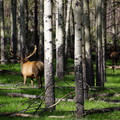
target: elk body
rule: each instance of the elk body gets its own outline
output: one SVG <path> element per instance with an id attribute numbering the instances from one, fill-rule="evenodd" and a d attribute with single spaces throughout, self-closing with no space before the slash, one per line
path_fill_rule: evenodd
<path id="1" fill-rule="evenodd" d="M 115 52 L 115 51 L 111 53 L 110 56 L 112 60 L 112 65 L 113 63 L 112 67 L 114 72 L 114 68 L 116 64 L 117 65 L 119 58 L 119 52 Z"/>
<path id="2" fill-rule="evenodd" d="M 31 84 L 33 88 L 33 79 L 35 78 L 38 82 L 38 86 L 39 88 L 42 87 L 42 79 L 44 72 L 44 64 L 40 61 L 28 61 L 24 63 L 22 63 L 22 74 L 24 78 L 24 85 L 26 85 L 26 80 L 27 78 L 31 78 Z"/>
<path id="3" fill-rule="evenodd" d="M 119 52 L 112 52 L 110 55 L 110 56 L 112 60 L 113 65 L 117 65 L 119 57 Z"/>
<path id="4" fill-rule="evenodd" d="M 27 57 L 25 59 L 21 60 L 21 71 L 24 78 L 24 85 L 26 85 L 26 80 L 27 78 L 31 78 L 31 84 L 33 88 L 33 79 L 35 78 L 38 82 L 38 86 L 39 88 L 42 87 L 42 78 L 44 74 L 44 66 L 43 62 L 39 61 L 28 61 L 28 57 L 29 58 L 35 54 L 36 53 L 36 49 L 37 49 L 35 45 L 34 51 L 31 53 L 33 54 L 31 54 Z"/>

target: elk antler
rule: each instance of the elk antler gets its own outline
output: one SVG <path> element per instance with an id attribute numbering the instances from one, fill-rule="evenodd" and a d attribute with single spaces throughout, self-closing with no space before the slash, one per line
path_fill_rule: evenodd
<path id="1" fill-rule="evenodd" d="M 27 59 L 34 55 L 35 54 L 37 49 L 36 45 L 35 44 L 33 52 L 28 56 L 25 58 Z"/>

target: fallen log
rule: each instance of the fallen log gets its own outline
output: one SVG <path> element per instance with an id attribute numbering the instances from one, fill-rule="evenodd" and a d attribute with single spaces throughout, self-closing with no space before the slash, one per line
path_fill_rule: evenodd
<path id="1" fill-rule="evenodd" d="M 19 113 L 14 113 L 16 114 L 12 114 L 11 116 L 15 116 L 24 117 L 37 117 L 37 116 L 29 114 Z"/>
<path id="2" fill-rule="evenodd" d="M 13 71 L 7 70 L 1 70 L 0 68 L 0 74 L 5 74 L 18 75 L 23 75 L 21 73 Z"/>
<path id="3" fill-rule="evenodd" d="M 37 98 L 44 99 L 44 96 L 40 96 L 27 94 L 17 93 L 6 93 L 3 95 L 5 95 L 13 97 L 21 97 L 33 99 Z M 65 98 L 60 100 L 63 101 L 74 101 L 74 99 L 69 99 Z M 57 98 L 54 100 L 59 101 L 60 99 L 60 98 Z"/>
<path id="4" fill-rule="evenodd" d="M 5 113 L 0 113 L 0 116 L 7 116 L 12 117 L 13 116 L 26 117 L 39 117 L 34 115 L 22 113 L 17 113 L 7 112 Z"/>
<path id="5" fill-rule="evenodd" d="M 0 116 L 10 116 L 14 113 L 10 112 L 6 112 L 4 113 L 0 113 Z"/>
<path id="6" fill-rule="evenodd" d="M 89 95 L 89 99 L 91 97 L 104 97 L 102 98 L 107 97 L 114 97 L 112 96 L 117 97 L 119 97 L 120 95 L 119 93 L 97 93 L 99 94 L 95 94 Z"/>
<path id="7" fill-rule="evenodd" d="M 58 119 L 56 118 L 62 119 L 66 117 L 64 116 L 49 116 L 49 118 L 55 118 Z"/>
<path id="8" fill-rule="evenodd" d="M 36 98 L 44 99 L 44 96 L 30 95 L 30 94 L 22 94 L 22 93 L 5 93 L 5 95 L 7 95 L 12 97 L 24 97 L 25 98 L 35 99 Z M 94 96 L 92 99 L 90 98 L 89 100 L 102 100 L 106 102 L 113 102 L 113 103 L 119 103 L 120 102 L 120 100 L 104 99 L 103 98 L 95 98 Z M 68 98 L 61 99 L 61 101 L 69 101 L 70 102 L 70 101 L 72 102 L 75 101 L 75 99 L 68 99 Z M 59 101 L 60 100 L 60 98 L 56 98 L 55 101 Z M 113 96 L 115 96 L 119 94 L 113 94 Z M 120 95 L 120 94 L 119 95 Z"/>
<path id="9" fill-rule="evenodd" d="M 98 113 L 103 113 L 116 111 L 120 111 L 120 107 L 110 107 L 108 108 L 95 109 L 87 110 L 85 112 L 85 115 L 93 114 Z"/>
<path id="10" fill-rule="evenodd" d="M 38 97 L 37 95 L 32 95 L 19 93 L 6 93 L 4 94 L 12 97 L 19 97 L 30 98 L 34 99 Z M 41 98 L 43 98 L 43 96 L 38 96 Z"/>

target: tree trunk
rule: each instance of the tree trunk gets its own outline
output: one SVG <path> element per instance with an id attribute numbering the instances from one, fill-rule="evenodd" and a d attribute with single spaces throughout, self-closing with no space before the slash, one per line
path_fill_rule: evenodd
<path id="1" fill-rule="evenodd" d="M 89 9 L 89 0 L 83 0 L 84 4 L 83 2 L 84 8 L 84 22 L 85 36 L 85 48 L 86 60 L 86 64 L 87 76 L 86 74 L 87 78 L 87 85 L 92 86 L 94 86 L 94 75 L 93 66 L 92 59 L 91 55 L 92 57 L 91 52 L 91 43 L 90 28 L 90 23 L 89 12 L 90 14 Z"/>
<path id="2" fill-rule="evenodd" d="M 44 1 L 42 0 L 38 1 L 40 2 L 40 6 L 39 19 L 40 20 L 39 23 L 39 29 L 40 33 L 39 40 L 39 49 L 38 47 L 39 60 L 44 61 L 44 28 L 43 23 L 44 23 L 43 19 L 44 9 Z"/>
<path id="3" fill-rule="evenodd" d="M 75 27 L 75 45 L 74 49 L 75 47 L 74 57 L 74 61 L 75 67 L 74 65 L 75 73 L 75 78 L 76 86 L 75 84 L 76 98 L 76 116 L 79 117 L 83 115 L 84 111 L 84 98 L 83 85 L 83 81 L 82 66 L 82 13 L 83 15 L 82 10 L 81 4 L 82 6 L 82 0 L 75 0 L 74 3 L 74 19 L 75 23 L 74 21 L 75 25 L 74 23 Z"/>
<path id="4" fill-rule="evenodd" d="M 58 78 L 63 78 L 64 76 L 64 11 L 63 4 L 63 0 L 58 0 L 58 34 L 57 32 L 58 35 L 56 43 L 56 73 Z"/>
<path id="5" fill-rule="evenodd" d="M 25 40 L 26 44 L 25 42 L 26 46 L 25 45 L 26 48 L 26 54 L 29 54 L 29 43 L 28 45 L 29 39 L 29 32 L 28 34 L 29 30 L 29 9 L 28 5 L 29 7 L 28 3 L 29 5 L 28 0 L 25 0 L 25 20 L 26 20 L 25 24 L 26 30 L 25 29 L 26 33 L 25 31 L 26 37 L 26 42 Z"/>
<path id="6" fill-rule="evenodd" d="M 34 11 L 35 15 L 34 17 L 35 31 L 35 36 L 34 39 L 35 37 L 34 41 L 35 39 L 35 44 L 37 47 L 38 48 L 39 47 L 39 43 L 38 30 L 38 0 L 34 0 L 35 5 L 34 7 Z M 37 48 L 36 55 L 36 59 L 38 59 L 38 50 Z"/>
<path id="7" fill-rule="evenodd" d="M 25 1 L 24 0 L 20 0 L 20 35 L 21 49 L 21 57 L 24 58 L 26 53 L 25 47 L 26 45 L 25 44 L 26 38 L 25 34 L 26 36 L 25 31 L 26 30 L 25 23 Z"/>
<path id="8" fill-rule="evenodd" d="M 45 71 L 44 70 L 45 74 L 45 107 L 48 108 L 55 103 L 54 85 L 53 67 L 53 59 L 52 44 L 53 40 L 52 42 L 52 2 L 51 0 L 47 1 L 49 0 L 45 0 L 44 3 L 44 48 L 45 54 L 44 61 L 45 67 L 44 65 Z M 55 109 L 55 105 L 54 107 L 52 107 L 48 110 L 53 111 Z"/>
<path id="9" fill-rule="evenodd" d="M 88 89 L 87 76 L 87 72 L 86 68 L 87 70 L 86 66 L 86 62 L 85 49 L 85 40 L 84 31 L 84 27 L 81 29 L 83 29 L 82 33 L 83 31 L 82 36 L 82 40 L 83 38 L 82 43 L 82 60 L 83 74 L 83 83 L 84 95 L 84 99 L 85 101 L 88 97 Z"/>
<path id="10" fill-rule="evenodd" d="M 0 31 L 1 45 L 1 64 L 5 64 L 5 40 L 4 42 L 5 38 L 5 29 L 4 31 L 5 27 L 4 23 L 5 25 L 4 20 L 4 1 L 2 0 L 0 0 Z"/>
<path id="11" fill-rule="evenodd" d="M 73 13 L 73 7 L 72 8 L 70 13 L 70 40 L 69 40 L 70 42 L 68 42 L 68 56 L 70 56 L 70 58 L 74 59 L 74 13 Z M 72 6 L 74 6 L 72 5 Z M 73 1 L 72 1 L 73 2 Z M 73 4 L 73 3 L 72 4 Z"/>
<path id="12" fill-rule="evenodd" d="M 103 0 L 102 3 L 102 13 L 103 11 L 102 16 L 102 49 L 103 53 L 102 57 L 103 55 L 102 59 L 103 63 L 102 61 L 103 65 L 103 70 L 102 77 L 104 78 L 102 78 L 104 81 L 105 83 L 106 79 L 106 0 Z"/>
<path id="13" fill-rule="evenodd" d="M 13 58 L 15 59 L 16 58 L 17 50 L 17 34 L 16 27 L 17 29 L 16 18 L 16 14 L 17 10 L 16 12 L 17 4 L 16 0 L 11 0 L 11 48 L 13 52 Z"/>
<path id="14" fill-rule="evenodd" d="M 113 41 L 113 45 L 116 52 L 118 48 L 118 42 L 116 38 L 116 11 L 115 13 L 116 9 L 115 7 L 116 5 L 115 0 L 112 0 L 112 24 L 113 22 L 112 28 L 112 32 L 113 36 L 112 37 Z"/>
<path id="15" fill-rule="evenodd" d="M 97 62 L 96 66 L 97 64 L 96 75 L 97 73 L 96 80 L 96 86 L 104 87 L 104 81 L 102 76 L 103 70 L 103 66 L 102 61 L 103 63 L 102 59 L 103 55 L 102 57 L 103 53 L 102 48 L 102 11 L 101 13 L 102 7 L 102 0 L 97 0 L 97 4 L 96 2 L 97 6 L 97 18 L 96 23 L 97 21 L 96 25 L 97 23 Z"/>
<path id="16" fill-rule="evenodd" d="M 19 0 L 18 0 L 17 7 L 17 13 L 18 11 L 17 20 L 17 31 L 18 29 L 17 34 L 17 55 L 20 56 L 21 56 L 21 45 L 20 32 L 20 9 L 19 11 L 20 7 L 20 3 Z"/>
<path id="17" fill-rule="evenodd" d="M 68 54 L 68 50 L 69 44 L 67 43 L 70 43 L 70 17 L 71 7 L 72 1 L 70 0 L 68 0 L 67 5 L 67 12 L 66 23 L 64 24 L 66 24 L 65 28 L 66 26 L 65 31 L 66 35 L 65 36 L 65 62 L 67 59 L 68 56 L 69 58 Z"/>

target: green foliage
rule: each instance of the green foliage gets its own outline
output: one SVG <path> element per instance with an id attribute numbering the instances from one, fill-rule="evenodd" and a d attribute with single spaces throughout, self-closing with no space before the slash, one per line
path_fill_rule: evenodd
<path id="1" fill-rule="evenodd" d="M 76 109 L 75 101 L 63 101 L 59 102 L 56 107 L 56 111 L 52 112 L 50 112 L 46 111 L 42 112 L 44 107 L 44 100 L 38 98 L 34 104 L 32 104 L 35 99 L 24 98 L 18 97 L 14 97 L 6 96 L 6 93 L 18 93 L 34 95 L 39 95 L 44 96 L 44 88 L 40 89 L 36 88 L 32 88 L 30 84 L 30 80 L 28 78 L 27 81 L 27 86 L 23 86 L 23 80 L 22 76 L 18 75 L 12 75 L 7 73 L 5 74 L 0 74 L 0 84 L 6 84 L 9 86 L 0 86 L 0 109 L 1 113 L 8 112 L 13 112 L 18 111 L 18 112 L 25 109 L 29 106 L 31 105 L 30 109 L 28 109 L 26 113 L 33 113 L 40 103 L 42 103 L 40 108 L 37 113 L 38 117 L 25 118 L 21 117 L 0 117 L 1 120 L 7 120 L 5 119 L 12 120 L 25 120 L 29 119 L 36 120 L 40 119 L 44 120 L 54 120 L 58 118 L 51 117 L 54 116 L 63 116 L 63 118 L 59 118 L 59 119 L 70 120 L 74 120 L 75 118 L 74 112 Z M 67 73 L 64 78 L 59 80 L 58 78 L 55 78 L 55 86 L 56 84 L 55 92 L 55 96 L 56 98 L 60 98 L 69 99 L 69 100 L 74 99 L 75 96 L 74 89 L 75 84 L 73 70 L 74 65 L 74 61 L 72 60 L 68 60 L 67 67 Z M 113 73 L 113 70 L 107 68 L 107 80 L 105 84 L 105 88 L 99 89 L 101 88 L 96 87 L 92 88 L 89 93 L 90 95 L 95 94 L 103 94 L 101 93 L 110 94 L 118 94 L 120 90 L 120 86 L 119 82 L 120 82 L 119 78 L 120 74 L 120 69 L 116 69 Z M 120 102 L 109 102 L 102 100 L 105 99 L 116 100 L 120 100 L 120 96 L 96 96 L 96 98 L 91 100 L 86 100 L 85 103 L 85 110 L 98 109 L 104 108 L 115 107 L 120 106 Z M 87 115 L 81 118 L 81 120 L 99 120 L 103 119 L 108 120 L 119 120 L 120 116 L 120 111 L 112 111 L 114 112 L 101 113 L 97 113 L 89 115 Z M 13 71 L 21 73 L 20 72 L 20 64 L 8 64 L 6 65 L 0 65 L 0 69 Z M 106 66 L 111 65 L 111 61 L 108 61 Z M 35 80 L 35 85 L 36 87 L 37 83 Z M 66 96 L 66 95 L 70 93 L 72 93 L 70 95 Z M 70 73 L 68 72 L 72 72 L 72 74 Z"/>

